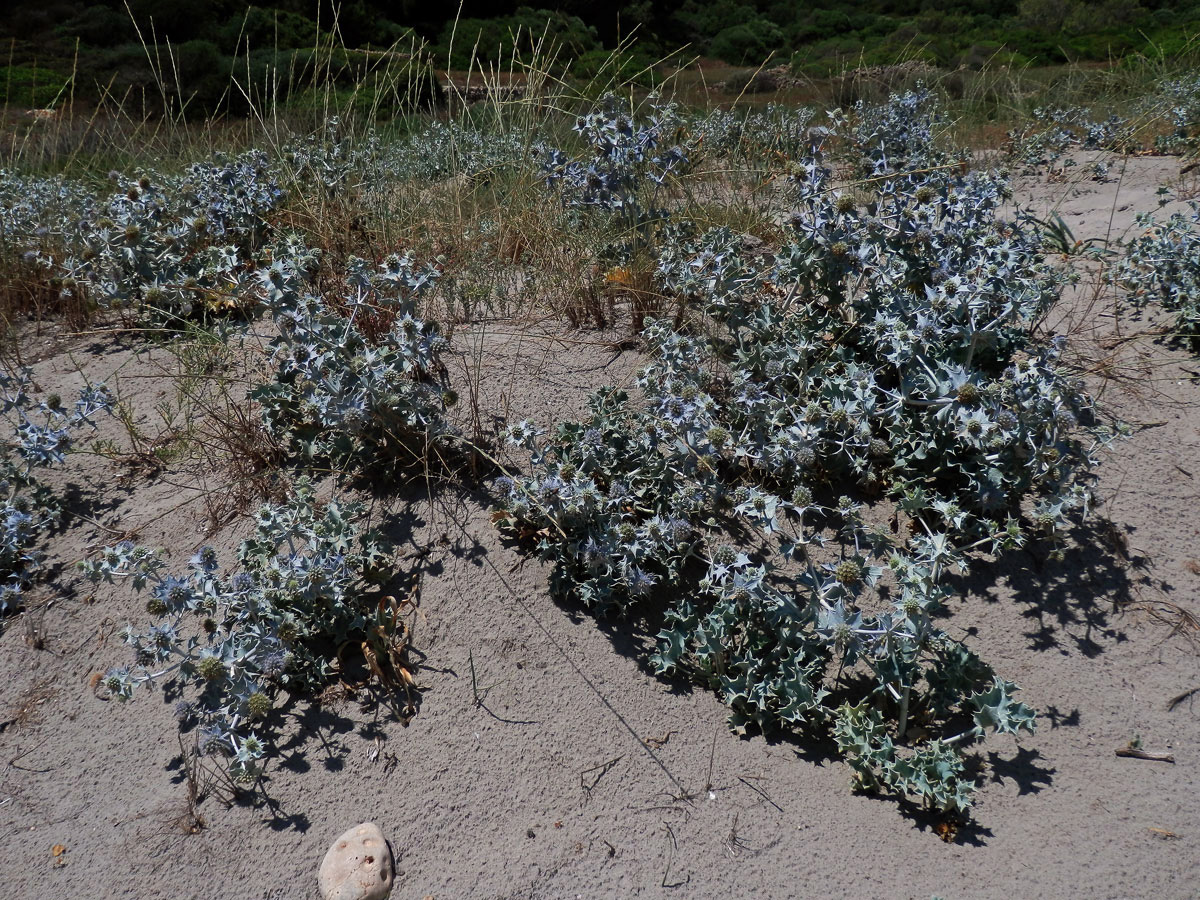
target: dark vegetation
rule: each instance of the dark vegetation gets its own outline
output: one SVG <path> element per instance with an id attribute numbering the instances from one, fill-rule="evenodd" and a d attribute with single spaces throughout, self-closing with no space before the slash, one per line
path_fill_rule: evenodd
<path id="1" fill-rule="evenodd" d="M 1 78 L 10 107 L 57 107 L 66 99 L 136 98 L 150 105 L 176 100 L 194 114 L 244 113 L 260 99 L 311 102 L 313 83 L 330 77 L 347 91 L 356 86 L 368 104 L 387 114 L 412 102 L 427 104 L 440 99 L 431 77 L 395 78 L 398 58 L 410 69 L 469 70 L 473 57 L 485 66 L 546 59 L 548 47 L 554 47 L 552 70 L 590 78 L 606 68 L 615 49 L 620 73 L 646 83 L 662 77 L 668 66 L 701 56 L 737 66 L 789 65 L 796 74 L 821 78 L 858 66 L 918 60 L 946 68 L 1108 62 L 1131 53 L 1170 56 L 1181 51 L 1200 26 L 1200 2 L 1152 0 L 1018 0 L 962 0 L 950 3 L 770 0 L 654 0 L 596 5 L 575 0 L 536 8 L 512 3 L 419 4 L 410 0 L 288 0 L 258 7 L 236 0 L 101 0 L 54 0 L 44 3 L 21 2 L 0 24 L 0 36 L 10 45 Z M 336 54 L 320 53 L 320 47 L 338 48 Z M 230 90 L 232 75 L 244 88 Z"/>

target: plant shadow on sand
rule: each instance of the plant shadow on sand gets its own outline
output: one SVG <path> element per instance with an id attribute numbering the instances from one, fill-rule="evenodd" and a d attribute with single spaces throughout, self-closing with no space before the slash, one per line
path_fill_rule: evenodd
<path id="1" fill-rule="evenodd" d="M 954 579 L 964 602 L 1015 603 L 1029 624 L 1024 634 L 1029 649 L 1036 651 L 1056 650 L 1063 655 L 1079 654 L 1092 660 L 1113 645 L 1129 639 L 1118 621 L 1125 610 L 1139 601 L 1142 588 L 1168 594 L 1172 589 L 1168 583 L 1154 580 L 1149 571 L 1149 560 L 1139 555 L 1130 556 L 1122 533 L 1108 520 L 1100 519 L 1076 526 L 1071 533 L 1061 559 L 1051 559 L 1045 546 L 1032 545 L 999 561 L 981 561 L 972 567 L 970 574 Z M 976 634 L 978 629 L 969 628 L 967 633 Z"/>

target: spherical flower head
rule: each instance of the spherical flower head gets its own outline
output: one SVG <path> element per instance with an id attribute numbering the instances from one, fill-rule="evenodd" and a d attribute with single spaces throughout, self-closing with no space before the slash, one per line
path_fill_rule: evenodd
<path id="1" fill-rule="evenodd" d="M 197 739 L 197 750 L 199 754 L 204 755 L 215 751 L 223 745 L 224 741 L 224 734 L 221 728 L 214 724 L 205 726 L 201 729 Z"/>
<path id="2" fill-rule="evenodd" d="M 630 594 L 635 597 L 643 596 L 649 593 L 657 581 L 656 577 L 635 566 L 631 571 L 628 580 L 628 586 Z"/>
<path id="3" fill-rule="evenodd" d="M 250 718 L 257 719 L 265 718 L 270 712 L 273 705 L 270 697 L 266 694 L 260 691 L 256 691 L 250 695 L 247 701 L 247 708 Z"/>
<path id="4" fill-rule="evenodd" d="M 869 442 L 868 451 L 871 456 L 877 459 L 886 458 L 889 454 L 889 447 L 886 441 L 879 438 L 874 438 Z"/>
<path id="5" fill-rule="evenodd" d="M 966 406 L 974 405 L 979 401 L 980 395 L 978 387 L 974 384 L 970 382 L 966 382 L 959 387 L 956 395 L 959 403 Z"/>
<path id="6" fill-rule="evenodd" d="M 724 544 L 717 548 L 713 555 L 713 562 L 719 565 L 727 566 L 732 565 L 736 562 L 737 556 L 737 551 L 732 545 Z"/>
<path id="7" fill-rule="evenodd" d="M 104 685 L 109 694 L 119 697 L 124 696 L 128 690 L 128 670 L 121 668 L 114 668 L 109 671 L 104 680 Z"/>
<path id="8" fill-rule="evenodd" d="M 221 659 L 213 655 L 209 655 L 202 658 L 197 666 L 197 672 L 205 681 L 212 682 L 222 679 L 226 673 L 225 666 Z"/>
<path id="9" fill-rule="evenodd" d="M 210 546 L 204 546 L 192 557 L 189 564 L 194 568 L 208 572 L 214 571 L 218 566 L 218 560 L 216 550 Z"/>
<path id="10" fill-rule="evenodd" d="M 834 571 L 835 580 L 840 584 L 847 587 L 852 587 L 862 582 L 863 570 L 861 565 L 857 560 L 851 559 L 847 559 L 838 564 Z"/>
<path id="11" fill-rule="evenodd" d="M 793 504 L 800 507 L 807 507 L 812 504 L 813 498 L 811 490 L 806 485 L 799 485 L 793 491 L 791 499 Z"/>
<path id="12" fill-rule="evenodd" d="M 261 667 L 263 674 L 269 678 L 276 678 L 283 674 L 286 669 L 288 658 L 286 653 L 280 651 L 267 655 L 262 661 Z"/>
<path id="13" fill-rule="evenodd" d="M 706 436 L 708 440 L 714 448 L 719 449 L 723 448 L 728 442 L 730 438 L 729 432 L 725 428 L 715 425 L 708 429 Z"/>
<path id="14" fill-rule="evenodd" d="M 1055 412 L 1054 418 L 1056 426 L 1061 430 L 1068 431 L 1076 427 L 1078 423 L 1078 419 L 1070 410 L 1064 409 L 1060 409 Z"/>
<path id="15" fill-rule="evenodd" d="M 832 628 L 832 636 L 836 645 L 840 648 L 844 648 L 851 640 L 854 636 L 854 631 L 850 625 L 844 622 L 839 622 Z"/>

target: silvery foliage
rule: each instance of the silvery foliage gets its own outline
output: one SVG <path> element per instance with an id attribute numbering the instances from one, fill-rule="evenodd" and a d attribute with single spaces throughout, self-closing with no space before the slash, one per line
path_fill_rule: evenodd
<path id="1" fill-rule="evenodd" d="M 890 96 L 884 104 L 872 104 L 859 100 L 847 116 L 836 110 L 831 115 L 833 129 L 848 132 L 851 144 L 861 156 L 861 172 L 868 177 L 879 177 L 901 172 L 909 172 L 943 164 L 948 160 L 946 154 L 939 150 L 936 131 L 943 118 L 932 92 L 919 83 L 914 90 Z"/>
<path id="2" fill-rule="evenodd" d="M 434 121 L 425 126 L 421 131 L 395 143 L 386 145 L 377 155 L 379 166 L 390 178 L 401 180 L 438 181 L 460 174 L 475 177 L 488 172 L 505 170 L 526 163 L 529 151 L 523 139 L 516 133 L 480 129 L 468 123 L 452 121 Z"/>
<path id="3" fill-rule="evenodd" d="M 931 156 L 919 147 L 930 121 L 903 96 L 862 118 L 852 139 L 879 180 L 864 209 L 834 190 L 818 152 L 802 163 L 794 180 L 793 241 L 765 266 L 739 253 L 739 239 L 722 229 L 689 241 L 679 228 L 660 255 L 659 284 L 702 314 L 703 327 L 680 332 L 659 321 L 645 330 L 652 359 L 638 377 L 639 401 L 609 389 L 595 395 L 589 417 L 542 432 L 527 421 L 509 427 L 509 441 L 529 451 L 531 475 L 502 479 L 503 527 L 552 563 L 551 589 L 603 613 L 622 613 L 653 596 L 668 605 L 653 664 L 661 674 L 686 673 L 710 685 L 731 706 L 733 727 L 829 726 L 861 786 L 913 794 L 946 812 L 966 809 L 976 785 L 964 774 L 963 750 L 987 734 L 1033 731 L 1033 711 L 1013 698 L 1015 687 L 935 623 L 949 592 L 945 575 L 965 568 L 978 552 L 1004 553 L 1035 535 L 1052 538 L 1088 503 L 1087 474 L 1107 433 L 1092 423 L 1090 401 L 1060 368 L 1061 341 L 1039 344 L 1030 331 L 1059 293 L 1062 278 L 1040 258 L 1035 231 L 997 216 L 1008 186 L 994 174 L 889 174 L 900 160 L 927 170 Z M 862 499 L 884 494 L 894 502 L 893 529 L 868 525 Z M 902 120 L 906 109 L 919 120 L 886 136 L 882 123 Z"/>
<path id="4" fill-rule="evenodd" d="M 1142 116 L 1153 114 L 1164 117 L 1170 125 L 1170 132 L 1156 136 L 1154 148 L 1157 152 L 1185 154 L 1195 152 L 1200 145 L 1200 74 L 1192 73 L 1182 77 L 1165 81 L 1161 85 L 1156 96 L 1145 102 Z"/>
<path id="5" fill-rule="evenodd" d="M 475 177 L 490 171 L 497 171 L 524 163 L 528 155 L 527 147 L 516 133 L 481 130 L 468 123 L 433 121 L 424 126 L 421 131 L 396 140 L 386 140 L 372 129 L 359 142 L 342 135 L 339 120 L 333 117 L 323 131 L 294 142 L 286 148 L 283 158 L 290 176 L 301 184 L 321 186 L 330 197 L 353 189 L 369 196 L 387 193 L 397 181 L 435 182 L 460 174 Z"/>
<path id="6" fill-rule="evenodd" d="M 115 400 L 103 385 L 90 386 L 82 390 L 73 408 L 66 409 L 56 396 L 40 401 L 34 400 L 32 377 L 27 369 L 13 374 L 0 373 L 0 401 L 6 421 L 13 430 L 12 437 L 0 442 L 0 484 L 4 505 L 0 513 L 4 528 L 0 536 L 0 614 L 20 607 L 22 594 L 32 583 L 41 565 L 42 555 L 35 549 L 43 534 L 61 522 L 64 512 L 54 493 L 35 476 L 34 471 L 62 464 L 77 440 L 76 433 L 85 426 L 95 428 L 94 415 L 111 410 Z"/>
<path id="7" fill-rule="evenodd" d="M 774 161 L 799 158 L 807 154 L 811 141 L 810 128 L 814 113 L 813 109 L 769 103 L 765 107 L 739 110 L 724 110 L 716 108 L 686 120 L 689 156 L 702 154 Z"/>
<path id="8" fill-rule="evenodd" d="M 1144 232 L 1129 244 L 1124 257 L 1113 274 L 1114 280 L 1128 291 L 1126 301 L 1139 310 L 1154 302 L 1174 314 L 1176 333 L 1196 344 L 1200 331 L 1200 204 L 1192 200 L 1190 215 L 1174 214 L 1164 222 L 1157 222 L 1152 214 L 1140 214 L 1136 222 Z"/>
<path id="9" fill-rule="evenodd" d="M 1034 110 L 1030 122 L 1008 133 L 1008 154 L 1012 163 L 1022 174 L 1033 175 L 1048 173 L 1057 175 L 1078 163 L 1069 154 L 1075 150 L 1119 152 L 1132 142 L 1134 126 L 1130 120 L 1114 114 L 1101 121 L 1093 119 L 1091 111 L 1081 107 L 1040 107 Z M 1108 181 L 1107 167 L 1098 162 L 1092 169 L 1093 180 Z"/>
<path id="10" fill-rule="evenodd" d="M 333 296 L 316 290 L 292 253 L 282 255 L 255 276 L 280 333 L 272 343 L 275 372 L 273 380 L 255 389 L 251 395 L 261 406 L 266 428 L 305 460 L 334 461 L 357 468 L 404 457 L 401 447 L 423 443 L 447 430 L 442 411 L 454 398 L 442 383 L 446 372 L 440 358 L 448 346 L 436 323 L 419 318 L 418 302 L 435 286 L 441 271 L 432 264 L 417 265 L 411 256 L 390 255 L 377 267 L 352 256 L 347 264 L 342 291 Z"/>
<path id="11" fill-rule="evenodd" d="M 280 204 L 283 194 L 271 172 L 265 153 L 251 152 L 238 157 L 217 157 L 213 163 L 196 163 L 181 177 L 142 176 L 80 218 L 75 243 L 78 251 L 63 261 L 63 291 L 82 290 L 88 299 L 103 308 L 134 309 L 186 316 L 197 310 L 239 307 L 247 301 L 239 293 L 239 273 L 268 232 L 266 216 Z"/>
<path id="12" fill-rule="evenodd" d="M 329 117 L 321 129 L 290 142 L 284 149 L 282 155 L 282 168 L 292 180 L 305 187 L 319 186 L 327 196 L 334 196 L 358 185 L 351 182 L 361 173 L 361 163 L 366 152 L 344 133 L 340 117 Z M 367 147 L 373 143 L 373 135 L 368 138 Z"/>
<path id="13" fill-rule="evenodd" d="M 64 249 L 74 233 L 73 226 L 81 210 L 93 201 L 92 193 L 81 183 L 59 176 L 48 177 L 32 176 L 8 170 L 0 170 L 0 245 L 20 260 L 22 265 L 38 270 L 47 278 L 56 274 L 56 260 L 61 259 Z"/>
<path id="14" fill-rule="evenodd" d="M 654 245 L 658 230 L 669 217 L 666 207 L 668 180 L 683 171 L 689 162 L 682 146 L 670 142 L 681 124 L 674 105 L 651 105 L 647 116 L 640 120 L 634 117 L 622 100 L 610 94 L 601 100 L 602 108 L 579 118 L 573 129 L 583 139 L 584 153 L 576 157 L 564 150 L 542 146 L 537 149 L 546 185 L 557 192 L 565 207 L 582 216 L 599 216 L 614 223 L 622 236 L 617 244 L 607 249 L 607 255 L 622 262 L 637 256 Z"/>
<path id="15" fill-rule="evenodd" d="M 141 309 L 169 316 L 189 315 L 198 309 L 220 309 L 243 305 L 245 299 L 238 294 L 239 272 L 268 234 L 268 215 L 277 208 L 284 196 L 263 153 L 254 151 L 238 156 L 215 155 L 213 161 L 192 164 L 182 175 L 144 174 L 133 180 L 112 172 L 111 177 L 120 190 L 101 199 L 66 179 L 27 178 L 6 172 L 0 180 L 4 200 L 0 207 L 0 239 L 40 270 L 66 296 L 78 296 L 102 308 Z"/>
<path id="16" fill-rule="evenodd" d="M 387 628 L 368 592 L 390 576 L 390 548 L 378 533 L 360 529 L 360 505 L 316 502 L 311 486 L 301 481 L 287 504 L 263 506 L 256 518 L 255 533 L 238 550 L 239 571 L 231 576 L 222 572 L 215 550 L 201 547 L 182 574 L 169 574 L 161 554 L 125 541 L 104 550 L 97 558 L 80 564 L 86 576 L 96 582 L 128 581 L 136 591 L 148 593 L 147 610 L 158 622 L 141 632 L 128 625 L 123 636 L 133 652 L 133 664 L 110 669 L 102 683 L 112 697 L 128 701 L 138 686 L 167 685 L 182 698 L 176 706 L 181 729 L 197 728 L 197 753 L 222 757 L 235 781 L 255 783 L 274 751 L 273 736 L 281 721 L 274 709 L 283 690 L 290 695 L 314 694 L 329 682 L 337 668 L 339 647 L 378 640 Z"/>

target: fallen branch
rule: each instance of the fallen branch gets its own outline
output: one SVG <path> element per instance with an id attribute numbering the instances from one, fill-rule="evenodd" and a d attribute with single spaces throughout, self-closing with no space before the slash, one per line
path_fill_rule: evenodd
<path id="1" fill-rule="evenodd" d="M 1126 757 L 1152 761 L 1158 761 L 1174 764 L 1175 760 L 1173 755 L 1148 752 L 1132 746 L 1128 746 L 1123 748 L 1119 748 L 1115 751 L 1115 755 L 1119 757 Z"/>

